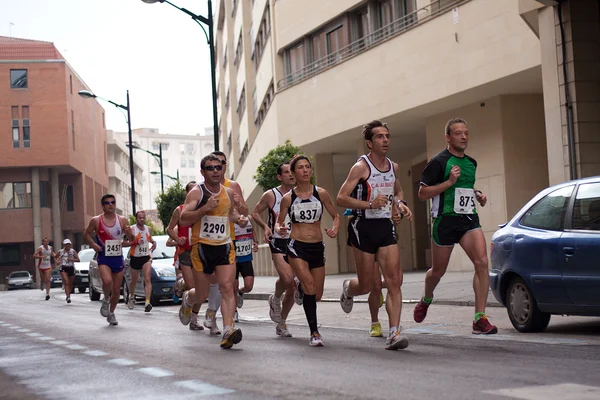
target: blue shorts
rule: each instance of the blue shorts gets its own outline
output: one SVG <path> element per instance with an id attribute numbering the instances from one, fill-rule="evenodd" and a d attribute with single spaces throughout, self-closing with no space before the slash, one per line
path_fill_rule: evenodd
<path id="1" fill-rule="evenodd" d="M 97 262 L 98 262 L 98 266 L 102 265 L 106 265 L 111 269 L 112 273 L 118 273 L 123 271 L 124 267 L 123 256 L 108 256 L 98 255 Z"/>

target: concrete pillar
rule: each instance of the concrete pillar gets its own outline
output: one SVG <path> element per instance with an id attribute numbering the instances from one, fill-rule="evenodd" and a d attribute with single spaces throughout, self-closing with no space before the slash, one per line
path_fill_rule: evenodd
<path id="1" fill-rule="evenodd" d="M 51 192 L 52 216 L 52 220 L 53 228 L 52 233 L 55 249 L 60 249 L 63 238 L 62 239 L 61 214 L 60 215 L 61 209 L 59 190 L 59 177 L 57 169 L 54 168 L 50 170 L 51 172 Z"/>
<path id="2" fill-rule="evenodd" d="M 41 244 L 42 240 L 41 217 L 40 190 L 40 171 L 37 167 L 32 169 L 31 174 L 31 178 L 32 204 L 33 226 L 33 235 L 34 249 Z M 36 279 L 36 283 L 39 288 L 40 282 L 40 277 L 38 268 L 35 268 Z"/>
<path id="3" fill-rule="evenodd" d="M 313 161 L 313 167 L 316 172 L 316 177 L 315 181 L 317 186 L 324 188 L 330 195 L 335 206 L 335 198 L 337 195 L 337 188 L 334 187 L 334 173 L 333 156 L 331 153 L 315 154 Z M 326 274 L 338 274 L 340 270 L 339 263 L 339 248 L 337 239 L 330 239 L 323 230 L 323 240 L 325 244 L 326 270 Z M 322 228 L 328 228 L 332 226 L 332 219 L 328 212 L 324 210 L 321 222 Z M 345 229 L 341 219 L 340 229 Z"/>

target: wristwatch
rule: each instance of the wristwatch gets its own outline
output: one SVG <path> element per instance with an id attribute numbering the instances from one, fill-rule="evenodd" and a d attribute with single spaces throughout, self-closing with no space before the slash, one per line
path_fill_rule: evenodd
<path id="1" fill-rule="evenodd" d="M 402 200 L 397 200 L 397 204 L 399 207 L 401 202 L 402 203 L 406 206 L 407 206 L 407 202 L 406 201 L 401 199 Z"/>
<path id="2" fill-rule="evenodd" d="M 372 201 L 369 201 L 369 209 L 372 209 Z"/>

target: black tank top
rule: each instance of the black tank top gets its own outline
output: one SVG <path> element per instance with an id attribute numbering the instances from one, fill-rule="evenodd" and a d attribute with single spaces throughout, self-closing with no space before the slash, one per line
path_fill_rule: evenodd
<path id="1" fill-rule="evenodd" d="M 291 192 L 291 204 L 288 213 L 293 224 L 294 223 L 314 223 L 320 221 L 322 216 L 323 210 L 322 202 L 319 195 L 317 186 L 313 186 L 313 193 L 308 199 L 304 200 L 297 196 L 294 189 Z"/>

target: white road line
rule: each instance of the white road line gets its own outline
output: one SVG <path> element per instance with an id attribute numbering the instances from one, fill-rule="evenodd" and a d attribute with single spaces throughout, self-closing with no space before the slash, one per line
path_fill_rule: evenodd
<path id="1" fill-rule="evenodd" d="M 42 337 L 38 337 L 37 339 L 39 340 L 46 341 L 55 340 L 55 338 L 46 336 Z"/>
<path id="2" fill-rule="evenodd" d="M 87 348 L 86 346 L 82 346 L 77 344 L 69 344 L 71 345 L 66 345 L 65 347 L 72 350 L 83 350 Z"/>
<path id="3" fill-rule="evenodd" d="M 84 352 L 84 354 L 91 356 L 98 357 L 107 355 L 108 353 L 102 351 L 96 350 L 92 350 Z"/>
<path id="4" fill-rule="evenodd" d="M 533 386 L 484 391 L 486 393 L 509 397 L 513 399 L 534 400 L 561 400 L 565 399 L 574 400 L 597 400 L 600 396 L 600 387 L 589 386 L 570 383 L 562 383 L 564 384 L 537 386 Z"/>
<path id="5" fill-rule="evenodd" d="M 24 328 L 22 329 L 18 329 L 17 332 L 25 333 L 27 332 L 31 332 L 31 330 Z"/>
<path id="6" fill-rule="evenodd" d="M 0 324 L 3 324 L 4 322 L 5 321 L 0 321 Z"/>
<path id="7" fill-rule="evenodd" d="M 173 376 L 174 374 L 173 372 L 159 368 L 155 367 L 147 367 L 149 368 L 144 368 L 138 369 L 138 371 L 156 378 L 164 377 L 169 376 Z"/>
<path id="8" fill-rule="evenodd" d="M 19 326 L 10 326 L 10 329 L 17 330 L 17 329 L 21 329 L 21 327 Z"/>
<path id="9" fill-rule="evenodd" d="M 66 345 L 70 343 L 65 341 L 60 340 L 57 340 L 49 342 L 52 344 L 59 345 Z"/>
<path id="10" fill-rule="evenodd" d="M 138 364 L 138 362 L 131 360 L 123 358 L 115 358 L 117 359 L 113 359 L 107 360 L 107 362 L 113 364 L 121 366 L 127 366 L 134 365 Z"/>
<path id="11" fill-rule="evenodd" d="M 42 334 L 34 332 L 29 333 L 27 335 L 31 337 L 38 337 L 38 338 L 44 335 L 42 335 Z"/>
<path id="12" fill-rule="evenodd" d="M 197 392 L 197 395 L 202 396 L 212 396 L 231 393 L 236 392 L 233 390 L 224 388 L 214 385 L 198 380 L 191 380 L 187 381 L 180 381 L 172 383 L 176 386 Z"/>

